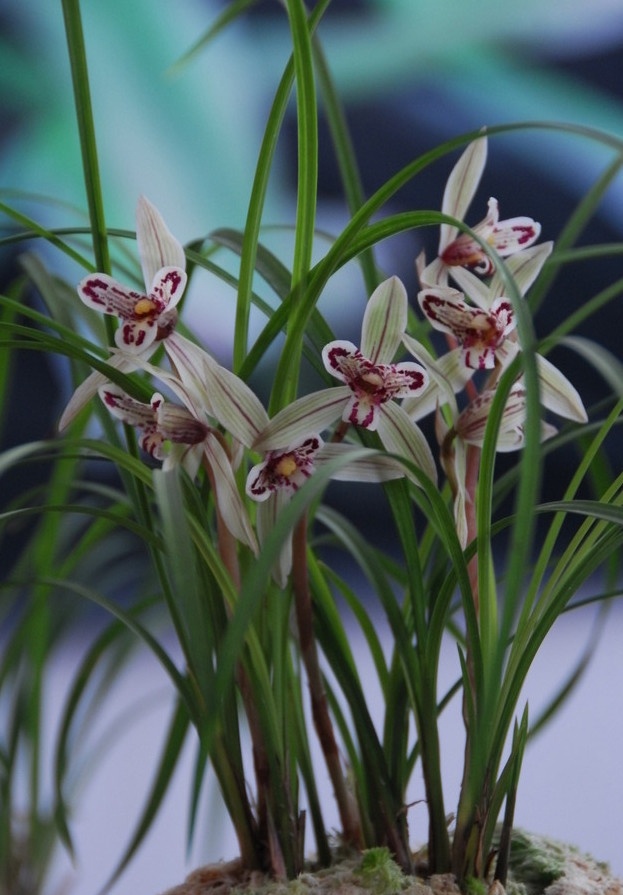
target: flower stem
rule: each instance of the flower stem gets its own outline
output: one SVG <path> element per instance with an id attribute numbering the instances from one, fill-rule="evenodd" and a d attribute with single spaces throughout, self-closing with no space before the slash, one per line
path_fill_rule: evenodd
<path id="1" fill-rule="evenodd" d="M 361 850 L 364 845 L 358 810 L 352 794 L 347 787 L 345 775 L 342 768 L 329 709 L 313 631 L 313 609 L 308 580 L 307 553 L 307 519 L 304 515 L 293 532 L 293 570 L 292 574 L 295 602 L 295 608 L 300 648 L 308 679 L 313 719 L 327 767 L 337 804 L 345 843 Z"/>

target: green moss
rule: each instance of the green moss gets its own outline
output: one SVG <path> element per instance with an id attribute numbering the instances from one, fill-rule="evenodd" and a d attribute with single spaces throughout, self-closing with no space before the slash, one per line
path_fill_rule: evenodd
<path id="1" fill-rule="evenodd" d="M 377 847 L 366 850 L 363 854 L 361 864 L 358 871 L 362 883 L 365 887 L 374 891 L 376 895 L 391 895 L 402 890 L 405 884 L 405 878 L 403 872 L 393 859 L 388 848 L 384 847 Z"/>
<path id="2" fill-rule="evenodd" d="M 570 852 L 569 846 L 519 830 L 514 830 L 509 864 L 510 876 L 507 892 L 511 895 L 541 895 L 545 888 L 565 873 L 566 859 Z M 514 880 L 522 880 L 515 884 Z"/>
<path id="3" fill-rule="evenodd" d="M 487 895 L 488 885 L 482 880 L 471 878 L 466 881 L 466 889 L 467 895 Z"/>

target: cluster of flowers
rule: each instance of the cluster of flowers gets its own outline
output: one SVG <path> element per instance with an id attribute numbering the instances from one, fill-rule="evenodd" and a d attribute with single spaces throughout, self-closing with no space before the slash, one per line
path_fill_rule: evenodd
<path id="1" fill-rule="evenodd" d="M 496 199 L 489 199 L 487 217 L 472 230 L 477 239 L 449 224 L 442 225 L 438 255 L 430 265 L 418 257 L 419 308 L 435 329 L 447 334 L 449 351 L 437 358 L 407 333 L 408 301 L 406 290 L 397 276 L 383 281 L 369 298 L 363 318 L 360 348 L 345 340 L 331 341 L 321 353 L 325 368 L 341 384 L 303 396 L 271 418 L 247 384 L 176 330 L 177 306 L 187 283 L 184 249 L 168 230 L 159 212 L 143 197 L 137 209 L 137 241 L 147 292 L 134 291 L 101 272 L 86 276 L 78 286 L 78 295 L 89 308 L 120 318 L 109 363 L 121 372 L 147 371 L 181 402 L 171 404 L 157 391 L 148 404 L 135 400 L 96 371 L 77 389 L 60 421 L 64 429 L 96 391 L 114 416 L 139 430 L 141 448 L 167 466 L 181 463 L 192 476 L 202 464 L 210 479 L 219 511 L 229 533 L 255 551 L 272 526 L 281 506 L 319 465 L 354 449 L 343 440 L 349 425 L 376 432 L 387 454 L 375 450 L 339 466 L 338 478 L 363 481 L 382 481 L 407 474 L 411 464 L 435 482 L 438 474 L 432 452 L 416 421 L 435 411 L 441 464 L 452 486 L 457 529 L 463 545 L 467 541 L 465 468 L 467 445 L 480 445 L 499 376 L 520 351 L 512 302 L 505 296 L 504 279 L 482 247 L 487 243 L 504 259 L 521 295 L 525 295 L 552 250 L 552 243 L 536 244 L 541 226 L 527 217 L 499 221 Z M 484 135 L 467 148 L 450 174 L 441 209 L 449 217 L 462 221 L 474 196 L 485 166 L 487 145 Z M 561 416 L 581 423 L 587 415 L 576 389 L 545 357 L 537 357 L 543 407 Z M 522 447 L 526 392 L 519 377 L 511 389 L 499 431 L 497 449 L 505 452 Z M 246 495 L 258 503 L 255 533 L 235 478 L 245 448 L 264 456 L 247 474 Z M 278 582 L 286 583 L 292 557 L 286 546 L 274 574 Z M 163 345 L 168 368 L 153 366 L 149 361 L 158 345 Z M 406 349 L 416 360 L 393 362 L 400 348 Z M 464 389 L 468 400 L 460 412 L 456 395 Z M 485 371 L 479 389 L 473 384 L 475 371 Z M 555 431 L 543 421 L 543 438 Z M 337 424 L 329 441 L 320 437 Z M 395 456 L 409 460 L 406 467 Z"/>

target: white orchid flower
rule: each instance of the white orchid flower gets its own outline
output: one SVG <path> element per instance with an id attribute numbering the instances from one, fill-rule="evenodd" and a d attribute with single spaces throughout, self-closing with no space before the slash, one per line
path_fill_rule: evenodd
<path id="1" fill-rule="evenodd" d="M 88 307 L 101 313 L 118 317 L 121 323 L 115 332 L 116 347 L 108 362 L 113 368 L 125 373 L 131 372 L 137 368 L 137 359 L 148 357 L 159 342 L 171 335 L 177 321 L 177 306 L 186 286 L 185 259 L 183 247 L 168 229 L 159 211 L 144 197 L 140 197 L 137 204 L 136 219 L 138 249 L 145 285 L 144 292 L 125 286 L 109 275 L 101 273 L 90 274 L 81 281 L 77 288 L 79 297 Z M 95 370 L 75 391 L 61 417 L 58 430 L 63 431 L 107 380 L 103 373 Z"/>
<path id="2" fill-rule="evenodd" d="M 343 462 L 332 474 L 331 478 L 345 481 L 380 482 L 403 477 L 406 471 L 400 462 L 391 457 L 374 450 L 369 450 L 362 456 L 362 448 L 349 444 L 326 444 L 318 434 L 312 434 L 284 448 L 268 450 L 262 461 L 251 468 L 247 477 L 246 492 L 249 497 L 259 503 L 257 514 L 257 527 L 259 540 L 262 544 L 275 524 L 281 510 L 294 493 L 324 464 L 338 458 L 347 460 L 349 454 L 353 454 L 352 462 Z M 282 547 L 272 573 L 280 587 L 285 587 L 292 565 L 292 546 L 291 537 L 287 537 Z"/>
<path id="3" fill-rule="evenodd" d="M 455 225 L 444 223 L 440 229 L 440 238 L 437 258 L 427 267 L 422 256 L 418 260 L 418 270 L 422 287 L 447 285 L 449 276 L 458 279 L 455 275 L 464 268 L 486 278 L 495 272 L 495 265 L 479 243 L 471 234 L 462 231 Z M 441 212 L 462 222 L 476 193 L 483 173 L 487 155 L 487 138 L 483 135 L 468 146 L 452 170 L 447 182 L 442 201 Z M 471 229 L 482 240 L 489 245 L 502 257 L 511 256 L 528 248 L 539 238 L 541 226 L 531 218 L 523 216 L 500 220 L 497 200 L 491 196 L 488 202 L 487 215 Z"/>
<path id="4" fill-rule="evenodd" d="M 233 536 L 256 552 L 257 542 L 235 480 L 233 469 L 226 449 L 219 433 L 198 417 L 187 407 L 166 402 L 160 393 L 155 393 L 149 404 L 139 402 L 112 384 L 106 384 L 99 389 L 99 394 L 109 411 L 117 418 L 140 431 L 139 443 L 142 449 L 158 460 L 162 460 L 164 469 L 181 464 L 191 476 L 195 476 L 201 463 L 209 465 L 219 511 L 226 526 Z M 169 450 L 164 449 L 169 444 Z"/>
<path id="5" fill-rule="evenodd" d="M 416 399 L 428 387 L 429 377 L 423 366 L 415 362 L 393 362 L 395 354 L 401 346 L 407 323 L 408 307 L 406 291 L 398 277 L 391 277 L 380 284 L 369 299 L 364 314 L 360 349 L 350 342 L 339 340 L 329 343 L 323 350 L 323 359 L 326 369 L 344 384 L 331 389 L 324 389 L 302 397 L 281 411 L 268 423 L 255 442 L 256 449 L 265 450 L 281 447 L 313 432 L 321 432 L 339 420 L 377 433 L 387 451 L 400 454 L 424 471 L 429 478 L 436 481 L 436 468 L 429 446 L 420 430 L 395 399 L 400 398 Z"/>

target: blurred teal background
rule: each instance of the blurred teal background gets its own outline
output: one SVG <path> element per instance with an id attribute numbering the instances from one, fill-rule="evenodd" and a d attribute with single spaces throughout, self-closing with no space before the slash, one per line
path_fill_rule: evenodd
<path id="1" fill-rule="evenodd" d="M 481 126 L 521 120 L 549 120 L 595 127 L 623 136 L 623 4 L 618 0 L 525 0 L 520 4 L 487 0 L 334 0 L 318 32 L 346 107 L 367 193 L 418 154 L 447 138 Z M 289 49 L 286 15 L 278 0 L 262 0 L 181 69 L 174 66 L 227 5 L 216 0 L 86 0 L 82 5 L 108 225 L 132 229 L 137 195 L 144 193 L 160 208 L 174 233 L 185 242 L 221 226 L 242 227 L 265 117 Z M 2 0 L 0 7 L 1 45 L 0 90 L 0 190 L 24 190 L 84 209 L 85 201 L 60 1 Z M 528 214 L 543 222 L 543 238 L 554 238 L 578 198 L 596 178 L 609 157 L 595 142 L 533 130 L 493 140 L 480 203 L 492 194 L 499 198 L 503 215 Z M 212 278 L 190 311 L 210 348 L 226 360 L 233 316 L 233 293 Z M 285 129 L 269 194 L 266 224 L 293 222 L 295 168 L 294 121 Z M 335 166 L 326 133 L 321 129 L 320 225 L 334 233 L 344 218 Z M 395 200 L 405 208 L 438 208 L 450 160 L 426 172 Z M 414 289 L 413 259 L 423 244 L 432 252 L 437 234 L 420 233 L 387 248 L 387 265 Z M 623 226 L 623 182 L 620 178 L 601 207 L 593 236 L 598 241 L 620 237 Z M 59 225 L 76 222 L 76 213 L 54 204 L 29 202 L 24 205 L 36 218 Z M 576 266 L 564 304 L 569 308 L 597 289 Z M 334 319 L 349 320 L 343 291 L 353 288 L 338 279 L 339 307 L 327 311 Z M 474 204 L 473 221 L 480 219 L 485 204 Z M 286 263 L 289 240 L 282 238 Z"/>

